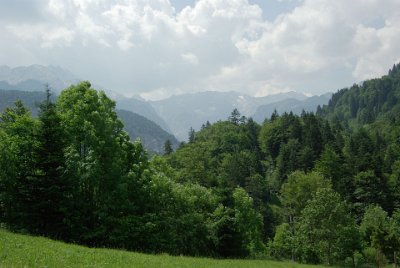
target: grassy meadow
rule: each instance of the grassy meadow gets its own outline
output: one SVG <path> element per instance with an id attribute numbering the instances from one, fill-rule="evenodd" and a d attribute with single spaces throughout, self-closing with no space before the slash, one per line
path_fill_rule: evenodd
<path id="1" fill-rule="evenodd" d="M 225 267 L 230 268 L 239 267 L 255 267 L 284 268 L 323 267 L 298 264 L 289 262 L 281 262 L 262 260 L 218 260 L 214 259 L 171 256 L 165 254 L 157 255 L 142 254 L 120 250 L 102 249 L 89 248 L 82 246 L 73 245 L 51 240 L 46 238 L 15 234 L 0 228 L 0 267 L 147 267 L 167 268 L 184 267 Z"/>

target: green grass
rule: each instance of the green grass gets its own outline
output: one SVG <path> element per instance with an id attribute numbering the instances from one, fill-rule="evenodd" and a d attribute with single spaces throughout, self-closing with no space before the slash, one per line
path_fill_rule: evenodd
<path id="1" fill-rule="evenodd" d="M 203 258 L 180 257 L 170 256 L 165 254 L 159 255 L 150 255 L 124 251 L 120 250 L 102 249 L 96 249 L 73 245 L 51 240 L 46 238 L 15 234 L 0 228 L 0 267 L 147 267 L 155 267 L 159 268 L 170 267 L 228 267 L 226 268 L 255 267 L 287 268 L 318 267 L 316 266 L 303 265 L 289 262 L 280 262 L 261 260 L 219 260 Z"/>

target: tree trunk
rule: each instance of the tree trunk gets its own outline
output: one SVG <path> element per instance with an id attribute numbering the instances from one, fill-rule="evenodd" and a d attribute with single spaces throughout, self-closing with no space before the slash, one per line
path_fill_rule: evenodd
<path id="1" fill-rule="evenodd" d="M 294 232 L 294 219 L 293 215 L 290 214 L 289 217 L 289 224 L 291 228 L 292 236 L 293 237 L 294 237 L 295 233 Z M 293 239 L 292 240 L 291 257 L 291 259 L 293 262 L 296 261 L 294 245 L 293 244 Z"/>
<path id="2" fill-rule="evenodd" d="M 381 248 L 378 248 L 376 254 L 376 260 L 377 268 L 380 268 L 382 263 L 382 255 L 381 255 L 382 253 L 380 249 Z"/>

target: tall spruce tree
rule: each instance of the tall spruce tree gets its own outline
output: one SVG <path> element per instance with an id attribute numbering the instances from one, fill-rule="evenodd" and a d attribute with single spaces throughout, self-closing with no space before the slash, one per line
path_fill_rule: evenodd
<path id="1" fill-rule="evenodd" d="M 64 148 L 65 150 L 64 133 L 61 124 L 61 120 L 55 105 L 51 99 L 51 92 L 47 85 L 46 92 L 46 100 L 41 103 L 39 107 L 39 119 L 40 125 L 37 136 L 38 145 L 36 149 L 37 161 L 35 179 L 33 180 L 35 195 L 35 202 L 32 207 L 32 219 L 40 233 L 54 237 L 64 237 L 66 233 L 64 222 L 65 215 L 64 211 L 68 210 L 68 196 L 70 195 L 71 187 L 67 177 L 63 176 L 65 168 Z"/>
<path id="2" fill-rule="evenodd" d="M 173 151 L 172 145 L 170 140 L 168 138 L 164 144 L 164 155 L 168 155 L 172 153 Z"/>
<path id="3" fill-rule="evenodd" d="M 188 134 L 189 135 L 188 138 L 189 143 L 193 143 L 195 140 L 195 135 L 196 135 L 195 131 L 191 126 Z"/>

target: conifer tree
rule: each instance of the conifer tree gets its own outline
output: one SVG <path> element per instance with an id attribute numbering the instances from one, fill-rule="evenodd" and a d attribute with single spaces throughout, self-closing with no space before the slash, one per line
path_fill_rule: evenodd
<path id="1" fill-rule="evenodd" d="M 173 151 L 171 142 L 168 138 L 164 144 L 164 155 L 168 155 L 172 153 Z"/>
<path id="2" fill-rule="evenodd" d="M 63 176 L 65 168 L 64 148 L 65 150 L 64 133 L 61 124 L 61 120 L 55 106 L 51 99 L 51 92 L 47 85 L 46 92 L 46 100 L 41 103 L 39 107 L 39 119 L 40 125 L 37 136 L 38 144 L 36 151 L 37 157 L 37 171 L 33 179 L 35 194 L 35 201 L 32 208 L 32 222 L 36 223 L 36 227 L 41 233 L 55 237 L 64 236 L 66 232 L 64 222 L 65 215 L 64 213 L 68 208 L 68 199 L 71 189 L 69 183 L 68 178 Z"/>
<path id="3" fill-rule="evenodd" d="M 188 138 L 189 143 L 193 143 L 195 140 L 195 130 L 191 127 L 189 131 L 189 140 Z"/>

